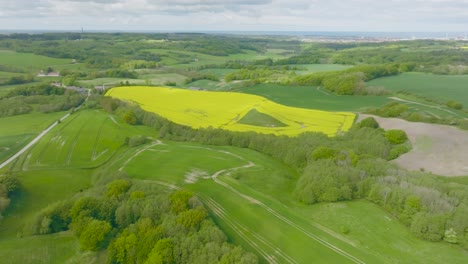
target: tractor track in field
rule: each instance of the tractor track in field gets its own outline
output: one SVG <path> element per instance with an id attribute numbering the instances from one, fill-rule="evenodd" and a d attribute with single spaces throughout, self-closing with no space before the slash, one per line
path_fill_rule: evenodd
<path id="1" fill-rule="evenodd" d="M 122 172 L 125 167 L 126 167 L 128 163 L 140 154 L 148 149 L 157 145 L 163 145 L 162 141 L 158 140 L 156 140 L 156 141 L 146 146 L 139 150 L 124 162 L 122 166 L 119 169 L 120 172 Z"/>
<path id="2" fill-rule="evenodd" d="M 68 118 L 68 117 L 72 114 L 68 113 L 67 114 L 60 118 L 58 122 L 57 120 L 44 130 L 28 144 L 8 159 L 2 163 L 0 165 L 0 169 L 4 168 L 6 166 L 10 163 L 15 160 L 25 152 L 31 148 L 33 146 L 40 140 L 56 126 L 61 122 Z M 83 104 L 88 101 L 90 94 L 91 96 L 90 90 L 88 90 L 88 95 L 86 99 L 76 108 L 75 107 L 75 111 L 80 109 Z"/>
<path id="3" fill-rule="evenodd" d="M 276 264 L 278 263 L 275 257 L 269 254 L 264 250 L 254 241 L 248 237 L 249 234 L 253 236 L 258 240 L 274 250 L 275 253 L 285 259 L 288 263 L 292 264 L 296 264 L 298 263 L 280 249 L 275 247 L 263 237 L 251 231 L 246 227 L 242 225 L 237 222 L 232 220 L 225 214 L 225 210 L 211 198 L 203 194 L 199 193 L 194 194 L 217 216 L 223 220 L 229 227 L 261 255 L 268 263 L 272 264 Z M 144 180 L 144 182 L 155 183 L 166 187 L 173 190 L 178 190 L 181 188 L 175 185 L 160 181 Z"/>
<path id="4" fill-rule="evenodd" d="M 364 264 L 365 262 L 357 258 L 320 237 L 314 234 L 280 214 L 270 207 L 258 200 L 239 191 L 233 187 L 226 183 L 218 179 L 219 175 L 231 171 L 245 168 L 249 168 L 255 166 L 255 164 L 249 161 L 246 165 L 234 168 L 221 170 L 213 174 L 211 177 L 215 182 L 230 190 L 241 197 L 253 203 L 258 205 L 267 211 L 274 216 L 300 232 L 333 251 L 347 258 L 355 263 Z M 231 153 L 232 155 L 237 156 L 237 155 Z"/>
<path id="5" fill-rule="evenodd" d="M 219 176 L 228 172 L 254 167 L 255 163 L 247 160 L 240 156 L 224 150 L 216 150 L 211 148 L 191 146 L 183 146 L 189 148 L 198 148 L 205 149 L 230 155 L 238 158 L 249 163 L 242 166 L 220 170 L 211 175 L 211 179 L 216 183 L 230 190 L 234 193 L 252 203 L 258 205 L 271 214 L 288 225 L 302 233 L 304 235 L 342 256 L 355 263 L 364 264 L 365 262 L 343 250 L 309 231 L 285 217 L 260 201 L 239 191 L 230 185 L 218 179 Z M 258 250 L 261 255 L 270 263 L 277 263 L 275 258 L 269 255 L 254 242 L 249 239 L 241 230 L 243 229 L 241 225 L 235 226 L 230 219 L 229 220 L 225 214 L 223 220 L 231 226 L 242 238 L 254 248 Z M 128 159 L 124 165 L 119 169 L 122 171 L 126 164 L 141 153 L 153 146 L 163 144 L 160 141 L 141 149 Z M 177 186 L 167 183 L 159 181 L 152 181 L 158 184 L 163 185 L 172 189 L 180 189 Z M 283 256 L 289 263 L 296 263 L 293 259 L 286 255 Z M 214 212 L 218 215 L 221 214 L 219 206 Z M 319 225 L 315 227 L 329 234 L 330 230 L 322 230 Z M 265 241 L 265 245 L 269 246 L 264 238 L 260 236 L 259 241 Z M 196 194 L 203 199 L 204 195 L 202 194 Z M 334 237 L 346 243 L 349 243 L 335 236 Z M 275 251 L 278 253 L 285 253 L 281 251 Z M 205 201 L 210 201 L 205 198 Z"/>
<path id="6" fill-rule="evenodd" d="M 91 160 L 93 161 L 97 159 L 96 155 L 98 142 L 99 142 L 99 138 L 101 137 L 102 130 L 106 120 L 105 118 L 101 123 L 99 127 L 98 134 L 97 132 L 96 137 L 93 146 L 93 150 Z"/>

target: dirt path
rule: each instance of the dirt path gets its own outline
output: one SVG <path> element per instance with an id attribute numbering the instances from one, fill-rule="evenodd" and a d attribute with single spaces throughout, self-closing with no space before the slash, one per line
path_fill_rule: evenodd
<path id="1" fill-rule="evenodd" d="M 35 138 L 28 144 L 16 153 L 11 157 L 2 163 L 0 165 L 0 169 L 4 168 L 6 166 L 17 158 L 24 153 L 36 143 L 41 139 L 56 126 L 59 124 L 59 121 L 61 122 L 63 121 L 71 115 L 70 112 L 62 117 L 57 121 L 56 121 L 51 125 L 43 131 Z M 87 101 L 90 95 L 90 90 L 88 90 L 88 94 L 87 98 L 83 101 L 84 102 L 75 109 L 79 110 L 83 104 Z"/>
<path id="2" fill-rule="evenodd" d="M 144 147 L 138 151 L 124 162 L 122 166 L 119 169 L 119 171 L 123 171 L 123 170 L 128 163 L 140 154 L 145 151 L 152 147 L 157 146 L 155 145 L 160 145 L 164 144 L 159 140 L 156 140 L 156 141 Z"/>
<path id="3" fill-rule="evenodd" d="M 433 124 L 411 122 L 395 118 L 385 118 L 373 116 L 384 129 L 402 129 L 406 132 L 413 146 L 412 150 L 393 161 L 399 165 L 410 170 L 419 170 L 422 168 L 435 174 L 447 176 L 468 176 L 468 132 L 457 128 L 448 126 Z M 371 115 L 360 114 L 359 121 Z"/>

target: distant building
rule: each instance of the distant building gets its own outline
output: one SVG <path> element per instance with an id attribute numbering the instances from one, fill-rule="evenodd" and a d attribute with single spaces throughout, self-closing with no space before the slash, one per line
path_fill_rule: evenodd
<path id="1" fill-rule="evenodd" d="M 87 89 L 83 88 L 84 87 L 70 86 L 65 86 L 64 88 L 66 89 L 75 91 L 82 94 L 86 94 L 87 93 Z"/>
<path id="2" fill-rule="evenodd" d="M 54 72 L 54 71 L 47 73 L 43 71 L 40 71 L 37 75 L 37 77 L 60 77 L 60 73 L 58 72 Z"/>

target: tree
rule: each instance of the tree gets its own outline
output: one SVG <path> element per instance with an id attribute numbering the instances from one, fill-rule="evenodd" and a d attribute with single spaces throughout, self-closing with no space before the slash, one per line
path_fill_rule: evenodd
<path id="1" fill-rule="evenodd" d="M 331 159 L 334 157 L 337 152 L 335 149 L 325 146 L 319 146 L 312 151 L 312 158 L 313 160 L 326 159 Z"/>
<path id="2" fill-rule="evenodd" d="M 130 181 L 123 179 L 121 180 L 116 180 L 108 184 L 106 193 L 107 197 L 115 197 L 127 192 L 131 185 Z"/>
<path id="3" fill-rule="evenodd" d="M 188 207 L 188 203 L 189 199 L 193 196 L 193 193 L 186 191 L 180 190 L 182 191 L 177 191 L 172 194 L 170 198 L 171 204 L 171 211 L 177 214 L 178 214 L 189 209 Z"/>
<path id="4" fill-rule="evenodd" d="M 359 123 L 360 127 L 379 128 L 379 125 L 377 121 L 372 117 L 368 117 L 364 119 Z"/>
<path id="5" fill-rule="evenodd" d="M 462 110 L 463 109 L 463 105 L 461 103 L 454 100 L 451 100 L 447 102 L 446 105 L 451 108 L 454 109 L 458 110 Z"/>
<path id="6" fill-rule="evenodd" d="M 433 215 L 426 213 L 420 212 L 415 215 L 412 222 L 411 227 L 411 231 L 417 236 L 430 241 L 441 241 L 444 235 L 445 217 L 441 215 Z"/>
<path id="7" fill-rule="evenodd" d="M 17 177 L 11 174 L 5 174 L 7 175 L 0 176 L 0 185 L 1 185 L 5 186 L 7 193 L 7 195 L 12 195 L 10 194 L 14 193 L 19 190 L 20 186 L 20 183 Z"/>
<path id="8" fill-rule="evenodd" d="M 138 119 L 135 113 L 131 110 L 127 110 L 124 114 L 122 118 L 128 124 L 132 125 L 136 125 L 138 123 Z"/>
<path id="9" fill-rule="evenodd" d="M 103 243 L 109 233 L 112 229 L 111 225 L 108 222 L 94 219 L 91 219 L 86 225 L 81 233 L 79 237 L 79 241 L 82 249 L 87 250 L 96 251 L 104 246 Z"/>
<path id="10" fill-rule="evenodd" d="M 173 245 L 170 239 L 166 238 L 158 241 L 150 253 L 146 262 L 144 263 L 149 264 L 167 264 L 174 263 L 173 249 Z"/>
<path id="11" fill-rule="evenodd" d="M 397 129 L 391 129 L 393 130 L 388 130 L 385 132 L 385 136 L 389 142 L 396 145 L 396 144 L 400 144 L 406 142 L 408 139 L 407 135 L 405 132 L 405 131 Z"/>
<path id="12" fill-rule="evenodd" d="M 182 225 L 186 228 L 191 229 L 193 228 L 198 229 L 202 221 L 207 217 L 207 213 L 205 209 L 202 207 L 198 207 L 195 209 L 191 209 L 187 211 L 182 212 L 178 215 L 177 222 Z"/>

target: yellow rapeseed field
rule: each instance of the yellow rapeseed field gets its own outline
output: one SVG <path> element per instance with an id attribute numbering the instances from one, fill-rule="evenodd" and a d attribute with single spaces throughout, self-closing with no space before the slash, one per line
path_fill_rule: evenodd
<path id="1" fill-rule="evenodd" d="M 330 136 L 334 136 L 341 131 L 347 131 L 354 122 L 355 114 L 347 112 L 331 112 L 290 107 L 275 103 L 263 97 L 241 93 L 227 92 L 195 91 L 173 88 L 136 86 L 114 88 L 107 92 L 107 96 L 134 102 L 140 105 L 144 110 L 156 113 L 178 124 L 189 126 L 195 128 L 205 128 L 209 127 L 218 128 L 234 131 L 251 131 L 281 135 L 294 136 L 307 131 L 323 133 Z M 287 125 L 283 127 L 266 127 L 242 124 L 236 122 L 253 109 L 271 116 Z"/>

